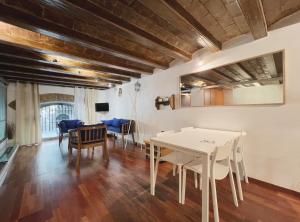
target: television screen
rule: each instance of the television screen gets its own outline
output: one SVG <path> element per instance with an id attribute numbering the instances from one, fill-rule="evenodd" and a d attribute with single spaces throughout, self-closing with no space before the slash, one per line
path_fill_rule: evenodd
<path id="1" fill-rule="evenodd" d="M 110 111 L 109 110 L 109 103 L 96 103 L 95 106 L 96 112 Z"/>
<path id="2" fill-rule="evenodd" d="M 6 137 L 6 104 L 6 87 L 0 80 L 0 142 L 4 140 Z"/>

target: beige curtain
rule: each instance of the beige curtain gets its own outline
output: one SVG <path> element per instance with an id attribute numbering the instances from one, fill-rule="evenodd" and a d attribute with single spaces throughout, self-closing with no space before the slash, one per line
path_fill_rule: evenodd
<path id="1" fill-rule="evenodd" d="M 40 114 L 39 90 L 37 84 L 25 83 L 20 83 L 18 82 L 16 86 L 16 142 L 20 145 L 30 145 L 37 144 L 41 143 Z"/>
<path id="2" fill-rule="evenodd" d="M 96 93 L 94 89 L 85 89 L 85 124 L 95 124 L 97 123 L 96 118 L 95 105 L 96 97 Z"/>
<path id="3" fill-rule="evenodd" d="M 86 117 L 85 114 L 86 114 L 85 109 L 85 89 L 83 88 L 75 87 L 74 92 L 74 114 L 75 118 L 85 122 Z"/>

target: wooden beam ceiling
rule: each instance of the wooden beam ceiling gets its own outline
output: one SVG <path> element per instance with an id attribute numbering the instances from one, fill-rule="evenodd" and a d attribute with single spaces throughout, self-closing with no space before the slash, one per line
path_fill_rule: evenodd
<path id="1" fill-rule="evenodd" d="M 106 55 L 110 55 L 114 57 L 121 58 L 128 60 L 133 61 L 155 67 L 162 68 L 168 68 L 167 64 L 163 64 L 157 60 L 152 59 L 142 54 L 138 51 L 132 50 L 122 47 L 117 44 L 113 44 L 109 42 L 86 34 L 82 32 L 77 31 L 72 27 L 67 27 L 63 25 L 64 23 L 62 20 L 60 25 L 57 21 L 49 21 L 49 18 L 45 19 L 41 17 L 31 15 L 25 12 L 20 9 L 13 8 L 6 5 L 0 3 L 0 18 L 5 21 L 10 23 L 30 30 L 36 32 L 55 38 L 65 41 L 78 44 L 85 47 L 101 52 Z"/>
<path id="2" fill-rule="evenodd" d="M 54 0 L 57 2 L 62 3 L 65 7 L 69 7 L 72 5 L 77 7 L 77 10 L 81 9 L 86 11 L 103 20 L 104 20 L 112 25 L 117 27 L 129 33 L 134 36 L 136 41 L 143 43 L 147 42 L 147 44 L 164 53 L 173 57 L 173 58 L 177 58 L 186 60 L 190 60 L 192 58 L 192 54 L 185 51 L 171 44 L 144 30 L 139 27 L 132 24 L 128 22 L 124 19 L 122 19 L 115 15 L 111 13 L 107 10 L 99 5 L 93 4 L 92 2 L 84 0 Z"/>
<path id="3" fill-rule="evenodd" d="M 40 70 L 65 74 L 76 76 L 79 78 L 88 76 L 86 77 L 98 78 L 106 80 L 111 80 L 126 81 L 127 83 L 131 79 L 127 77 L 108 74 L 104 74 L 95 72 L 89 72 L 84 70 L 76 69 L 72 69 L 55 64 L 44 63 L 39 61 L 29 60 L 21 58 L 16 57 L 12 57 L 5 55 L 1 55 L 0 53 L 0 64 L 4 65 L 8 65 L 12 67 L 14 66 L 24 68 L 29 68 L 38 72 Z"/>
<path id="4" fill-rule="evenodd" d="M 99 87 L 99 84 L 112 85 L 130 81 L 130 78 L 140 78 L 142 74 L 152 74 L 155 68 L 166 69 L 174 59 L 190 60 L 195 52 L 203 46 L 220 49 L 223 43 L 238 36 L 251 32 L 255 40 L 267 36 L 267 26 L 266 21 L 272 21 L 272 1 L 268 0 L 220 0 L 198 1 L 172 0 L 99 0 L 95 1 L 87 0 L 0 0 L 0 25 L 0 69 L 7 79 L 19 79 L 45 81 L 61 84 L 88 85 L 88 87 Z M 262 79 L 271 78 L 281 75 L 283 66 L 280 62 L 280 55 L 273 57 L 267 57 L 256 62 L 259 66 L 258 72 L 253 65 L 242 62 L 216 68 L 202 76 L 206 82 L 224 84 L 235 82 L 242 85 L 246 81 L 254 81 L 258 82 Z M 278 2 L 274 5 L 287 7 L 288 10 L 282 9 L 276 11 L 276 18 L 281 18 L 288 15 L 287 11 L 296 12 L 290 4 Z M 296 0 L 290 0 L 296 8 L 300 5 Z M 265 18 L 264 9 L 269 10 Z M 283 12 L 284 16 L 277 15 Z"/>
<path id="5" fill-rule="evenodd" d="M 85 81 L 60 79 L 60 78 L 47 77 L 47 78 L 41 76 L 31 75 L 23 75 L 20 73 L 10 73 L 2 72 L 1 71 L 0 76 L 3 77 L 8 80 L 13 80 L 13 79 L 21 81 L 26 80 L 27 82 L 38 81 L 57 82 L 55 83 L 65 84 L 69 85 L 72 84 L 75 86 L 79 85 L 82 86 L 87 86 L 93 88 L 100 88 L 98 87 L 105 88 L 109 88 L 112 86 L 105 85 L 101 83 L 97 83 L 97 84 Z"/>
<path id="6" fill-rule="evenodd" d="M 51 85 L 65 87 L 77 87 L 92 88 L 102 90 L 109 89 L 110 87 L 103 86 L 85 85 L 87 84 L 74 83 L 62 82 L 54 80 L 55 81 L 50 80 L 40 79 L 25 78 L 13 77 L 14 78 L 8 77 L 3 78 L 8 82 L 27 82 L 40 84 L 45 85 Z"/>
<path id="7" fill-rule="evenodd" d="M 94 78 L 96 77 L 81 76 L 69 74 L 58 72 L 48 71 L 42 70 L 38 70 L 31 68 L 27 68 L 10 65 L 8 65 L 0 64 L 0 71 L 11 72 L 17 72 L 23 74 L 21 73 L 37 74 L 46 75 L 50 77 L 70 77 L 80 79 L 88 79 L 94 82 L 98 82 L 97 81 L 105 83 L 122 84 L 122 81 L 116 80 L 112 80 L 104 79 L 100 77 Z"/>
<path id="8" fill-rule="evenodd" d="M 238 3 L 244 15 L 249 26 L 254 39 L 258 39 L 267 36 L 267 28 L 265 16 L 263 9 L 261 0 L 238 0 Z"/>
<path id="9" fill-rule="evenodd" d="M 66 57 L 78 59 L 94 64 L 105 65 L 105 66 L 133 71 L 139 71 L 152 74 L 154 67 L 121 58 L 116 57 L 108 54 L 105 54 L 99 51 L 88 48 L 83 47 L 79 45 L 70 43 L 57 39 L 14 26 L 6 23 L 0 22 L 0 39 L 3 43 L 25 48 L 32 49 L 43 53 L 61 55 Z M 1 17 L 1 6 L 0 8 L 0 19 Z"/>
<path id="10" fill-rule="evenodd" d="M 183 20 L 190 25 L 200 34 L 202 41 L 203 46 L 213 47 L 219 49 L 223 48 L 222 47 L 222 43 L 220 42 L 208 31 L 187 11 L 175 0 L 160 0 L 162 1 L 172 10 L 180 16 L 182 20 Z"/>
<path id="11" fill-rule="evenodd" d="M 128 71 L 126 70 L 113 68 L 105 66 L 95 64 L 91 64 L 83 61 L 71 59 L 65 57 L 48 54 L 30 49 L 27 49 L 6 44 L 0 41 L 0 55 L 7 56 L 13 58 L 19 58 L 31 61 L 62 67 L 66 69 L 71 68 L 76 68 L 84 70 L 99 72 L 106 74 L 109 74 L 115 76 L 120 76 L 125 78 L 129 77 L 136 78 L 140 78 L 141 74 L 137 72 Z"/>

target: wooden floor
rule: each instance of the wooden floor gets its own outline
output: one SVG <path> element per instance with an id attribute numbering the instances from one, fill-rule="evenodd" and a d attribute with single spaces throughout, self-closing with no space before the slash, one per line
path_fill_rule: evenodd
<path id="1" fill-rule="evenodd" d="M 0 189 L 0 222 L 17 221 L 39 222 L 48 221 L 68 221 L 72 222 L 81 221 L 93 221 L 102 222 L 111 221 L 126 222 L 163 221 L 167 222 L 172 221 L 201 221 L 201 192 L 193 187 L 193 175 L 188 175 L 187 199 L 185 205 L 179 205 L 177 199 L 178 178 L 171 175 L 171 166 L 166 163 L 160 164 L 156 196 L 151 196 L 149 192 L 149 160 L 145 160 L 143 151 L 130 145 L 126 151 L 117 146 L 114 150 L 110 142 L 110 161 L 107 165 L 102 158 L 101 148 L 97 149 L 94 160 L 90 160 L 84 151 L 82 161 L 81 174 L 77 175 L 74 168 L 74 164 L 68 167 L 67 160 L 66 140 L 60 149 L 57 141 L 47 141 L 40 147 L 21 148 L 18 152 L 15 162 L 5 183 Z M 219 201 L 220 221 L 233 222 L 237 221 L 258 222 L 266 221 L 275 222 L 287 222 L 300 221 L 300 198 L 290 194 L 272 190 L 264 186 L 253 183 L 243 185 L 245 199 L 238 208 L 234 207 L 230 190 L 229 180 L 217 184 L 217 188 Z M 214 220 L 211 206 L 210 221 Z M 74 158 L 77 152 L 73 152 Z"/>

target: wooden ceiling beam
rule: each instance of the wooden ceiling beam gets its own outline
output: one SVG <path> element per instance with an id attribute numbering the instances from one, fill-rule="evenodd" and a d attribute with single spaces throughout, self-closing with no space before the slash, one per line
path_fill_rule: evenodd
<path id="1" fill-rule="evenodd" d="M 2 43 L 33 50 L 46 54 L 51 54 L 60 55 L 65 57 L 84 61 L 90 63 L 114 68 L 127 70 L 134 71 L 140 71 L 146 73 L 152 73 L 154 68 L 154 67 L 132 61 L 117 57 L 92 49 L 81 46 L 77 44 L 74 44 L 50 37 L 37 33 L 12 25 L 0 21 L 0 40 Z M 1 5 L 0 3 L 0 20 L 1 18 Z"/>
<path id="2" fill-rule="evenodd" d="M 77 87 L 92 88 L 100 90 L 105 90 L 110 88 L 111 87 L 106 87 L 102 86 L 98 87 L 99 86 L 94 86 L 81 84 L 77 84 L 63 83 L 59 83 L 51 81 L 43 80 L 37 80 L 22 78 L 11 78 L 7 77 L 4 79 L 8 82 L 27 82 L 39 84 L 46 85 L 56 86 L 65 87 L 73 87 L 71 88 Z"/>
<path id="3" fill-rule="evenodd" d="M 1 72 L 0 75 L 0 76 L 5 78 L 6 79 L 26 80 L 31 81 L 46 81 L 60 84 L 64 84 L 69 85 L 71 84 L 75 86 L 78 85 L 86 86 L 103 87 L 109 87 L 108 85 L 104 85 L 100 83 L 95 83 L 83 81 L 74 80 L 58 78 L 48 77 L 46 78 L 42 76 L 34 75 L 24 75 L 20 73 Z M 112 83 L 111 88 L 113 85 Z"/>
<path id="4" fill-rule="evenodd" d="M 182 5 L 176 1 L 178 0 L 160 0 L 164 3 L 172 10 L 178 15 L 182 18 L 181 19 L 191 26 L 199 33 L 202 38 L 201 39 L 202 45 L 219 49 L 223 48 L 222 47 L 222 43 L 215 38 L 211 33 L 194 18 L 185 8 L 181 6 Z"/>
<path id="5" fill-rule="evenodd" d="M 265 16 L 261 0 L 238 0 L 239 7 L 240 7 L 249 26 L 254 39 L 257 39 L 262 38 L 267 36 L 267 28 Z"/>
<path id="6" fill-rule="evenodd" d="M 49 79 L 61 81 L 66 81 L 66 82 L 70 80 L 70 81 L 81 82 L 83 83 L 84 82 L 87 84 L 91 84 L 98 83 L 94 80 L 86 78 L 84 79 L 80 79 L 68 76 L 56 76 L 44 74 L 40 74 L 24 72 L 19 72 L 7 70 L 0 70 L 0 76 L 7 77 L 13 77 L 30 78 L 34 79 L 37 78 L 42 78 L 46 80 Z"/>
<path id="7" fill-rule="evenodd" d="M 116 80 L 109 80 L 101 78 L 94 78 L 90 77 L 78 76 L 67 74 L 55 72 L 51 72 L 42 70 L 37 70 L 30 68 L 18 67 L 10 65 L 6 65 L 0 64 L 0 71 L 7 72 L 12 72 L 21 73 L 36 74 L 45 75 L 51 77 L 66 77 L 73 78 L 90 80 L 96 82 L 96 80 L 99 82 L 115 84 L 122 84 L 122 81 Z"/>
<path id="8" fill-rule="evenodd" d="M 76 69 L 76 71 L 56 64 L 43 63 L 43 62 L 31 60 L 23 59 L 25 58 L 12 57 L 5 55 L 1 55 L 0 53 L 0 64 L 13 66 L 27 68 L 52 72 L 71 75 L 79 78 L 82 77 L 90 77 L 94 79 L 96 78 L 100 78 L 108 80 L 114 80 L 130 82 L 130 78 L 122 76 L 118 76 L 109 74 L 98 73 L 94 72 L 85 72 L 85 70 Z"/>
<path id="9" fill-rule="evenodd" d="M 0 3 L 0 18 L 7 22 L 30 30 L 36 32 L 55 38 L 65 41 L 73 43 L 74 42 L 83 46 L 94 50 L 101 51 L 102 53 L 111 55 L 115 57 L 121 58 L 132 61 L 163 69 L 168 68 L 168 65 L 162 63 L 156 60 L 154 60 L 140 53 L 133 50 L 129 50 L 125 48 L 100 39 L 75 30 L 73 27 L 68 28 L 62 24 L 58 24 L 58 21 L 48 21 L 41 17 L 33 16 L 25 12 L 20 9 L 13 8 L 6 5 Z"/>
<path id="10" fill-rule="evenodd" d="M 109 74 L 114 76 L 118 76 L 126 78 L 130 77 L 135 78 L 141 78 L 141 74 L 137 72 L 134 72 L 100 65 L 87 63 L 82 61 L 70 59 L 65 57 L 52 55 L 41 52 L 36 51 L 2 43 L 0 41 L 0 55 L 8 56 L 14 58 L 18 58 L 25 59 L 29 61 L 35 61 L 40 63 L 53 65 L 60 66 L 66 68 L 77 68 L 92 71 L 101 72 L 105 74 Z"/>
<path id="11" fill-rule="evenodd" d="M 107 10 L 98 5 L 92 3 L 92 2 L 84 0 L 55 0 L 56 2 L 70 6 L 68 7 L 74 6 L 78 9 L 84 10 L 105 21 L 112 25 L 113 25 L 129 33 L 135 37 L 135 41 L 139 42 L 139 43 L 143 44 L 147 43 L 154 48 L 170 56 L 170 57 L 182 59 L 186 60 L 190 60 L 192 58 L 192 54 L 181 49 L 173 45 L 142 29 L 128 22 L 124 19 L 118 17 L 111 13 Z"/>

